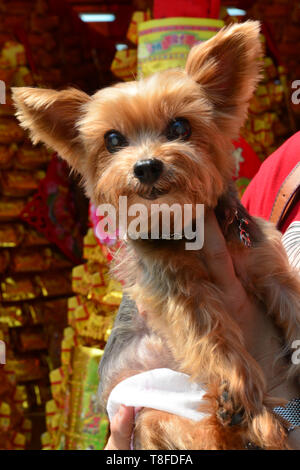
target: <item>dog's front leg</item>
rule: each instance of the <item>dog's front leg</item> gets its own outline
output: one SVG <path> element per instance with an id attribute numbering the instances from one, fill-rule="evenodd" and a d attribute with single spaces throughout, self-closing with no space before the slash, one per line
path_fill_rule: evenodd
<path id="1" fill-rule="evenodd" d="M 231 449 L 240 450 L 244 449 L 247 440 L 243 429 L 235 428 L 227 429 L 222 426 L 214 416 L 209 416 L 199 421 L 195 421 L 165 412 L 151 409 L 143 409 L 139 414 L 136 420 L 134 435 L 134 448 L 146 450 L 224 450 Z"/>
<path id="2" fill-rule="evenodd" d="M 241 416 L 239 425 L 247 428 L 252 442 L 264 448 L 280 448 L 284 447 L 285 434 L 281 426 L 273 415 L 266 407 L 264 403 L 266 396 L 266 386 L 262 370 L 257 363 L 244 347 L 242 334 L 240 329 L 227 312 L 223 304 L 216 296 L 215 289 L 207 285 L 204 297 L 206 302 L 199 302 L 199 307 L 195 306 L 194 298 L 179 296 L 169 300 L 167 307 L 160 305 L 160 312 L 164 313 L 153 312 L 149 317 L 149 321 L 154 329 L 158 330 L 165 338 L 182 372 L 189 374 L 193 380 L 202 383 L 206 386 L 213 386 L 222 394 L 225 387 L 234 405 L 235 412 Z"/>

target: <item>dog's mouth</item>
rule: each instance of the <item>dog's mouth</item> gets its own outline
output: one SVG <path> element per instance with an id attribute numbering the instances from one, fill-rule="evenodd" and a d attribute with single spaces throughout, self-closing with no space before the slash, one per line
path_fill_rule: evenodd
<path id="1" fill-rule="evenodd" d="M 163 190 L 159 189 L 154 186 L 146 193 L 141 193 L 138 195 L 144 199 L 150 200 L 154 200 L 168 193 L 168 190 Z"/>

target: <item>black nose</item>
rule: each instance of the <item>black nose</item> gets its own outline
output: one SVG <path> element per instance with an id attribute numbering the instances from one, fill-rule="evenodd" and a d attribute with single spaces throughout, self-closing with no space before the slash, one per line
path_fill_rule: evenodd
<path id="1" fill-rule="evenodd" d="M 156 159 L 149 159 L 145 160 L 141 160 L 137 162 L 134 166 L 134 174 L 136 178 L 138 178 L 141 183 L 148 184 L 152 184 L 157 181 L 161 174 L 163 170 L 163 164 L 160 160 Z"/>

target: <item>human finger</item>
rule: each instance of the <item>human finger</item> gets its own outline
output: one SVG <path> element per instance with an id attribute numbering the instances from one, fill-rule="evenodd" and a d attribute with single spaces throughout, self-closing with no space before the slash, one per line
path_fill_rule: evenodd
<path id="1" fill-rule="evenodd" d="M 134 411 L 133 407 L 128 407 L 121 405 L 118 412 L 114 417 L 111 423 L 110 429 L 111 433 L 110 437 L 106 446 L 104 450 L 129 450 L 134 424 Z"/>

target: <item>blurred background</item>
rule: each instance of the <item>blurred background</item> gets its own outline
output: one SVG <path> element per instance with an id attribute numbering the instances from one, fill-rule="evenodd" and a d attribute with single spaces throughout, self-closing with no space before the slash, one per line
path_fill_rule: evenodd
<path id="1" fill-rule="evenodd" d="M 285 140 L 300 128 L 300 58 L 299 51 L 300 29 L 300 3 L 295 0 L 233 1 L 199 0 L 31 0 L 0 0 L 0 80 L 5 83 L 6 98 L 0 107 L 0 339 L 6 350 L 5 364 L 0 364 L 0 449 L 103 449 L 107 438 L 108 426 L 106 417 L 99 411 L 97 397 L 98 375 L 97 370 L 122 294 L 122 285 L 110 278 L 108 271 L 113 252 L 118 246 L 108 239 L 98 239 L 93 231 L 97 221 L 94 210 L 85 197 L 76 178 L 70 176 L 69 168 L 59 157 L 41 146 L 34 147 L 15 119 L 10 93 L 11 86 L 28 86 L 60 88 L 75 86 L 89 93 L 121 80 L 131 80 L 166 68 L 184 66 L 189 49 L 196 43 L 207 40 L 225 24 L 244 21 L 249 18 L 259 19 L 263 25 L 261 39 L 265 51 L 263 77 L 250 104 L 249 116 L 238 140 L 234 142 L 236 166 L 234 177 L 240 196 L 265 159 Z"/>

